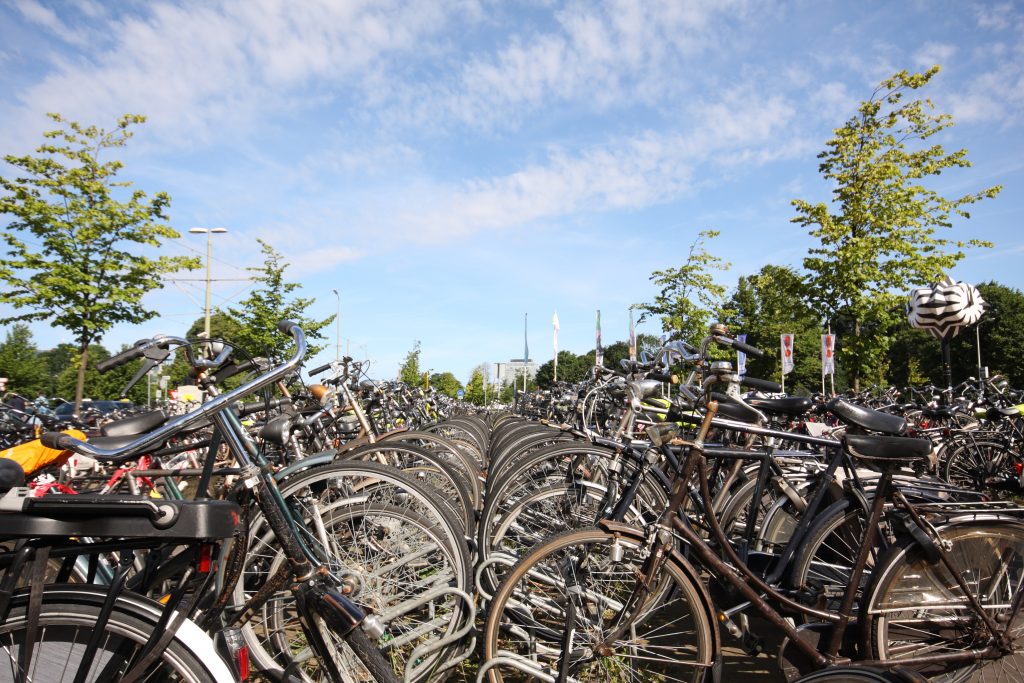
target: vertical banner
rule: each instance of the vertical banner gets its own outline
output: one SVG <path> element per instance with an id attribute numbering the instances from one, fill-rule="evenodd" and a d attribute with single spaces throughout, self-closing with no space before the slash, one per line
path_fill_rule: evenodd
<path id="1" fill-rule="evenodd" d="M 794 334 L 780 334 L 781 345 L 782 375 L 784 376 L 791 373 L 794 367 Z"/>
<path id="2" fill-rule="evenodd" d="M 601 341 L 601 314 L 600 309 L 597 309 L 596 326 L 595 364 L 597 366 L 603 366 L 603 349 Z"/>
<path id="3" fill-rule="evenodd" d="M 737 350 L 737 374 L 741 376 L 746 374 L 746 360 L 747 356 L 744 352 Z M 737 341 L 746 344 L 747 334 L 741 334 L 736 337 Z"/>
<path id="4" fill-rule="evenodd" d="M 637 341 L 632 307 L 629 308 L 629 359 L 634 362 L 637 358 Z"/>
<path id="5" fill-rule="evenodd" d="M 821 337 L 821 349 L 822 375 L 833 375 L 835 371 L 834 356 L 835 334 L 823 334 Z"/>
<path id="6" fill-rule="evenodd" d="M 553 381 L 557 381 L 558 355 L 558 334 L 560 327 L 557 311 L 555 311 L 552 319 L 553 331 L 553 348 L 554 352 Z"/>

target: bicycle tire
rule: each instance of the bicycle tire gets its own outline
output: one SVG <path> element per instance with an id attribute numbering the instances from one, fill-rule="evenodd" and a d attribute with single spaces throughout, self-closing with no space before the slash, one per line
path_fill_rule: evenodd
<path id="1" fill-rule="evenodd" d="M 957 654 L 986 645 L 988 634 L 957 582 L 943 563 L 930 564 L 919 546 L 907 543 L 890 549 L 881 560 L 860 612 L 867 646 L 872 657 L 887 661 L 927 654 Z M 1001 658 L 963 664 L 922 664 L 905 666 L 934 681 L 963 683 L 996 680 L 1019 681 L 1024 667 L 1024 615 L 1018 614 L 1011 625 L 1000 619 L 1024 583 L 1024 524 L 1007 521 L 953 523 L 937 530 L 944 544 L 948 544 L 947 557 L 985 609 L 1014 638 L 1012 653 Z"/>
<path id="2" fill-rule="evenodd" d="M 641 613 L 626 636 L 614 644 L 614 653 L 598 656 L 586 639 L 605 635 L 605 625 L 614 626 L 620 615 L 615 610 L 632 590 L 641 561 L 638 555 L 642 541 L 592 528 L 569 531 L 555 536 L 536 547 L 515 566 L 494 596 L 484 631 L 484 660 L 489 661 L 500 655 L 518 657 L 543 667 L 557 666 L 565 633 L 569 595 L 580 598 L 570 644 L 571 652 L 583 655 L 571 662 L 573 680 L 582 683 L 613 683 L 630 680 L 701 681 L 717 650 L 717 622 L 713 619 L 708 596 L 694 569 L 674 556 L 666 563 L 664 573 L 648 599 L 639 607 Z M 488 671 L 490 683 L 536 680 L 521 671 L 495 667 Z M 577 571 L 567 570 L 563 562 L 570 555 L 586 559 Z M 563 578 L 573 576 L 578 580 L 570 591 Z M 620 561 L 610 552 L 616 543 L 623 553 Z M 583 642 L 577 646 L 577 634 Z"/>
<path id="3" fill-rule="evenodd" d="M 942 470 L 943 478 L 950 483 L 973 490 L 999 494 L 1005 497 L 1008 492 L 995 490 L 990 484 L 996 480 L 996 475 L 1002 475 L 1011 480 L 1020 480 L 1015 467 L 1024 461 L 1019 453 L 1005 443 L 993 441 L 985 441 L 979 442 L 969 441 L 961 444 L 947 455 Z"/>
<path id="4" fill-rule="evenodd" d="M 390 662 L 386 659 L 381 651 L 362 628 L 356 628 L 345 638 L 346 642 L 369 673 L 377 683 L 399 683 L 399 679 L 395 675 Z"/>
<path id="5" fill-rule="evenodd" d="M 75 680 L 85 645 L 95 628 L 107 595 L 104 588 L 79 584 L 55 584 L 44 588 L 38 617 L 34 622 L 39 640 L 35 641 L 35 657 L 30 669 L 31 680 L 58 683 Z M 95 659 L 86 675 L 86 681 L 101 683 L 119 678 L 131 667 L 131 661 L 153 637 L 162 606 L 139 596 L 124 594 L 116 599 Z M 161 680 L 194 683 L 219 683 L 236 679 L 217 654 L 210 638 L 191 621 L 185 621 L 151 670 Z M 28 617 L 29 591 L 20 591 L 13 596 L 10 614 L 0 627 L 0 659 L 7 657 L 11 666 L 0 664 L 0 681 L 7 683 L 16 680 L 18 656 L 29 628 Z"/>

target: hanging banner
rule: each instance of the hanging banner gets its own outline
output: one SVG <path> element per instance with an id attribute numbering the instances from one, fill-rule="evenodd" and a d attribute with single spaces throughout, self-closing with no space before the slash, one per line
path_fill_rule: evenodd
<path id="1" fill-rule="evenodd" d="M 794 334 L 780 334 L 781 344 L 782 370 L 782 375 L 786 375 L 791 373 L 794 367 Z"/>
<path id="2" fill-rule="evenodd" d="M 744 352 L 737 350 L 737 374 L 741 376 L 746 375 L 746 362 L 747 356 Z M 745 334 L 741 334 L 736 336 L 736 340 L 742 343 L 746 343 L 747 335 Z"/>
<path id="3" fill-rule="evenodd" d="M 634 321 L 633 318 L 633 309 L 629 308 L 629 320 L 630 324 L 629 329 L 629 359 L 634 362 L 637 358 L 637 341 Z"/>
<path id="4" fill-rule="evenodd" d="M 834 357 L 835 343 L 835 334 L 823 334 L 821 337 L 821 351 L 822 375 L 834 375 L 835 369 Z"/>
<path id="5" fill-rule="evenodd" d="M 596 327 L 595 363 L 596 366 L 603 366 L 603 349 L 601 341 L 601 314 L 600 309 L 597 310 Z"/>

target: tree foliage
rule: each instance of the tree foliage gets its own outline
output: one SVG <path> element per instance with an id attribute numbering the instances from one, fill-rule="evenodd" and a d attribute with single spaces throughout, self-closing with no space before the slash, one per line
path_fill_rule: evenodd
<path id="1" fill-rule="evenodd" d="M 791 220 L 806 227 L 819 243 L 805 260 L 810 305 L 838 325 L 846 324 L 850 330 L 837 350 L 837 360 L 849 369 L 855 387 L 874 369 L 883 365 L 889 344 L 887 333 L 899 316 L 904 295 L 910 286 L 932 283 L 964 257 L 965 247 L 992 246 L 978 240 L 960 241 L 941 236 L 938 230 L 951 228 L 954 218 L 970 218 L 967 206 L 999 193 L 999 185 L 950 199 L 923 185 L 926 180 L 948 169 L 969 167 L 965 149 L 949 153 L 929 139 L 954 124 L 949 114 L 935 114 L 930 99 L 904 99 L 927 83 L 939 70 L 935 67 L 923 73 L 900 72 L 883 82 L 819 153 L 821 175 L 834 186 L 831 204 L 793 200 L 797 215 Z"/>
<path id="2" fill-rule="evenodd" d="M 258 239 L 264 258 L 263 266 L 249 268 L 257 285 L 246 299 L 242 300 L 238 308 L 228 308 L 229 314 L 240 324 L 235 341 L 254 356 L 281 357 L 289 355 L 294 346 L 289 337 L 283 335 L 276 329 L 281 320 L 291 320 L 301 327 L 309 342 L 309 355 L 313 356 L 325 346 L 313 344 L 312 340 L 325 338 L 321 330 L 334 321 L 335 315 L 319 321 L 303 314 L 307 308 L 314 303 L 315 299 L 295 296 L 294 292 L 301 288 L 300 284 L 286 281 L 284 275 L 289 264 L 284 259 L 269 243 Z M 211 335 L 213 330 L 211 316 Z"/>
<path id="3" fill-rule="evenodd" d="M 4 339 L 0 344 L 0 376 L 8 378 L 7 390 L 12 391 L 30 400 L 45 392 L 48 386 L 49 372 L 45 358 L 36 348 L 30 328 L 25 323 L 15 323 L 7 332 Z"/>
<path id="4" fill-rule="evenodd" d="M 713 271 L 726 270 L 731 266 L 720 258 L 709 253 L 705 248 L 706 243 L 719 235 L 719 231 L 707 230 L 700 232 L 691 245 L 686 261 L 677 268 L 655 271 L 650 278 L 661 290 L 652 303 L 639 304 L 635 307 L 646 313 L 660 316 L 663 330 L 696 345 L 705 335 L 709 324 L 718 314 L 726 291 L 725 287 L 715 282 Z"/>
<path id="5" fill-rule="evenodd" d="M 13 306 L 17 313 L 0 321 L 46 321 L 69 332 L 75 339 L 81 363 L 75 390 L 76 401 L 81 399 L 88 348 L 116 323 L 142 323 L 156 314 L 142 306 L 143 295 L 162 286 L 160 276 L 180 269 L 199 267 L 198 259 L 172 256 L 147 257 L 142 250 L 159 247 L 163 240 L 180 237 L 178 232 L 165 224 L 170 197 L 161 191 L 149 198 L 142 190 L 127 190 L 132 183 L 115 180 L 123 163 L 101 159 L 109 150 L 124 147 L 132 135 L 131 126 L 144 122 L 144 116 L 124 115 L 111 132 L 49 115 L 61 128 L 43 134 L 49 141 L 38 147 L 36 156 L 4 156 L 17 175 L 0 177 L 0 212 L 12 218 L 2 236 L 8 252 L 0 264 L 0 279 L 7 287 L 0 292 L 0 302 Z"/>
<path id="6" fill-rule="evenodd" d="M 748 355 L 746 368 L 749 376 L 778 381 L 781 377 L 780 334 L 794 333 L 794 354 L 796 361 L 793 372 L 785 378 L 787 391 L 820 391 L 821 381 L 820 335 L 823 331 L 820 319 L 802 298 L 803 283 L 799 274 L 790 267 L 767 265 L 756 274 L 741 277 L 726 306 L 728 312 L 723 318 L 733 334 L 747 334 L 747 343 L 764 351 L 766 355 L 759 359 Z M 842 385 L 841 380 L 837 376 L 837 384 Z"/>
<path id="7" fill-rule="evenodd" d="M 484 405 L 485 401 L 485 393 L 484 389 L 485 377 L 485 370 L 483 365 L 479 365 L 472 370 L 470 378 L 465 387 L 464 401 L 465 400 L 476 405 Z"/>
<path id="8" fill-rule="evenodd" d="M 435 373 L 430 375 L 430 386 L 450 397 L 455 398 L 459 390 L 463 389 L 462 385 L 452 372 L 444 372 L 442 373 Z"/>
<path id="9" fill-rule="evenodd" d="M 421 373 L 419 364 L 421 353 L 421 345 L 418 340 L 414 342 L 413 348 L 407 354 L 403 362 L 399 368 L 398 379 L 413 387 L 418 386 L 420 382 Z"/>

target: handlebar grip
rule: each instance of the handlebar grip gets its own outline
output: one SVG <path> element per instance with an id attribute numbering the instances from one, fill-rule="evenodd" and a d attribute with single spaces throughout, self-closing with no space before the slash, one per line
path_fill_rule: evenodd
<path id="1" fill-rule="evenodd" d="M 111 357 L 99 362 L 95 366 L 96 370 L 102 374 L 131 361 L 142 357 L 150 340 L 140 340 L 132 347 Z"/>
<path id="2" fill-rule="evenodd" d="M 279 322 L 277 327 L 280 332 L 287 335 L 292 336 L 291 331 L 293 327 L 298 327 L 298 324 L 295 322 L 287 319 Z"/>
<path id="3" fill-rule="evenodd" d="M 647 378 L 662 382 L 673 384 L 679 384 L 679 379 L 677 375 L 669 373 L 650 372 L 646 374 Z"/>
<path id="4" fill-rule="evenodd" d="M 56 450 L 73 450 L 74 445 L 80 441 L 69 435 L 62 432 L 46 432 L 41 435 L 40 440 L 44 447 Z"/>
<path id="5" fill-rule="evenodd" d="M 778 383 L 768 380 L 745 376 L 741 378 L 741 384 L 755 389 L 759 389 L 771 393 L 782 393 L 782 386 Z"/>
<path id="6" fill-rule="evenodd" d="M 244 417 L 251 414 L 261 412 L 265 410 L 273 410 L 283 405 L 291 405 L 291 400 L 287 398 L 279 398 L 267 402 L 259 401 L 248 404 L 243 404 L 238 410 L 239 415 Z"/>
<path id="7" fill-rule="evenodd" d="M 259 368 L 259 364 L 254 359 L 250 359 L 239 363 L 234 363 L 223 367 L 207 379 L 211 382 L 215 384 L 223 381 L 242 372 Z"/>
<path id="8" fill-rule="evenodd" d="M 760 349 L 734 339 L 732 343 L 733 348 L 750 356 L 757 358 L 761 358 L 765 356 L 765 352 Z"/>
<path id="9" fill-rule="evenodd" d="M 308 375 L 313 376 L 321 373 L 329 369 L 332 364 L 328 363 L 321 366 L 312 369 L 308 371 Z"/>

